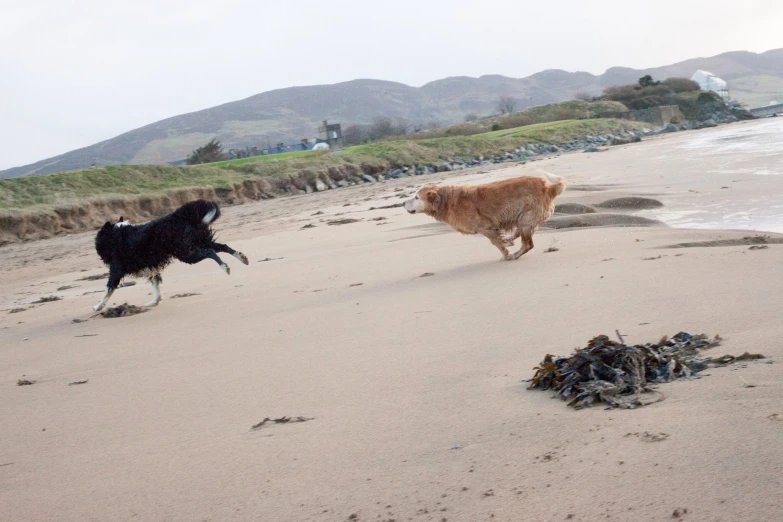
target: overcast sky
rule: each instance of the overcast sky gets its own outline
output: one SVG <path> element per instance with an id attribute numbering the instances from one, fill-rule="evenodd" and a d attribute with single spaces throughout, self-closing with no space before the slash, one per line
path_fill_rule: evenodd
<path id="1" fill-rule="evenodd" d="M 610 66 L 651 67 L 732 50 L 763 51 L 783 46 L 783 0 L 747 0 L 740 2 L 689 0 L 587 0 L 469 0 L 316 1 L 172 0 L 0 0 L 0 169 L 29 163 L 101 141 L 160 119 L 232 101 L 277 88 L 371 78 L 397 81 L 416 86 L 447 76 L 497 74 L 520 78 L 550 67 L 599 74 Z"/>

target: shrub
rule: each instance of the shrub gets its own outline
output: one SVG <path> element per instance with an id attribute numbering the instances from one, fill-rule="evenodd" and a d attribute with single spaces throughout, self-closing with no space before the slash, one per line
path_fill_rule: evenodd
<path id="1" fill-rule="evenodd" d="M 705 104 L 709 103 L 722 102 L 722 100 L 719 95 L 713 92 L 709 91 L 700 92 L 697 98 L 697 102 L 700 104 Z"/>
<path id="2" fill-rule="evenodd" d="M 619 101 L 635 98 L 638 94 L 639 87 L 635 85 L 624 85 L 620 86 L 606 87 L 603 92 L 605 98 L 610 100 Z"/>
<path id="3" fill-rule="evenodd" d="M 571 107 L 563 106 L 557 109 L 554 114 L 553 121 L 567 120 L 572 119 L 578 119 L 584 116 L 581 112 Z"/>
<path id="4" fill-rule="evenodd" d="M 516 101 L 513 97 L 509 96 L 501 96 L 499 99 L 497 109 L 498 107 L 498 111 L 501 115 L 513 113 L 516 108 Z"/>
<path id="5" fill-rule="evenodd" d="M 523 112 L 517 112 L 509 115 L 503 119 L 502 124 L 502 128 L 513 128 L 532 124 L 537 122 L 533 117 Z"/>
<path id="6" fill-rule="evenodd" d="M 684 92 L 697 91 L 701 89 L 698 83 L 694 81 L 687 78 L 679 77 L 673 77 L 665 80 L 661 83 L 677 94 L 678 93 Z"/>
<path id="7" fill-rule="evenodd" d="M 378 140 L 392 136 L 396 136 L 405 134 L 410 126 L 409 122 L 406 120 L 393 120 L 387 117 L 376 117 L 368 128 L 366 133 L 371 140 Z"/>
<path id="8" fill-rule="evenodd" d="M 190 165 L 200 164 L 221 161 L 225 159 L 222 146 L 216 139 L 213 139 L 205 145 L 194 150 L 188 157 L 186 161 Z"/>
<path id="9" fill-rule="evenodd" d="M 658 85 L 662 82 L 658 81 L 654 81 L 651 75 L 646 75 L 638 79 L 638 85 L 643 88 Z"/>
<path id="10" fill-rule="evenodd" d="M 347 146 L 359 144 L 368 139 L 366 127 L 361 125 L 354 125 L 356 124 L 347 126 L 343 132 L 343 140 L 345 145 Z"/>
<path id="11" fill-rule="evenodd" d="M 646 107 L 655 106 L 655 101 L 644 102 L 636 103 L 637 107 L 631 107 L 637 100 L 648 99 L 655 97 L 659 99 L 664 98 L 674 93 L 667 85 L 658 84 L 642 87 L 634 85 L 627 85 L 615 87 L 609 87 L 604 90 L 604 95 L 607 99 L 620 102 L 633 109 L 648 108 Z M 668 103 L 656 103 L 659 105 Z"/>

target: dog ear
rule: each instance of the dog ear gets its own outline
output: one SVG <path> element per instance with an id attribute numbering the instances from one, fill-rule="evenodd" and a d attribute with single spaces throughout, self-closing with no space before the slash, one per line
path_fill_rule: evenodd
<path id="1" fill-rule="evenodd" d="M 438 200 L 439 195 L 436 189 L 431 189 L 429 190 L 428 190 L 425 197 L 428 202 L 428 203 L 433 204 Z"/>
<path id="2" fill-rule="evenodd" d="M 120 216 L 119 218 L 119 222 L 123 222 L 124 221 L 123 216 Z"/>
<path id="3" fill-rule="evenodd" d="M 104 229 L 111 228 L 112 228 L 112 225 L 110 221 L 106 221 L 102 228 Z"/>

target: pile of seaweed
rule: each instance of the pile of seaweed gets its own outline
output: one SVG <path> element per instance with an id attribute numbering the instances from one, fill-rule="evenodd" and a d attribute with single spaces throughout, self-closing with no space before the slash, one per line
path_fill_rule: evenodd
<path id="1" fill-rule="evenodd" d="M 658 401 L 643 401 L 642 394 L 655 392 L 651 385 L 690 377 L 712 366 L 728 364 L 737 360 L 758 359 L 765 358 L 759 354 L 744 354 L 738 357 L 728 356 L 713 359 L 702 356 L 700 351 L 719 345 L 722 340 L 719 335 L 709 339 L 706 335 L 692 335 L 683 331 L 670 338 L 665 337 L 655 344 L 626 345 L 619 334 L 620 342 L 615 342 L 605 335 L 600 335 L 592 339 L 585 348 L 577 349 L 573 355 L 567 357 L 547 355 L 539 366 L 534 368 L 535 374 L 530 382 L 529 389 L 553 390 L 572 407 L 579 409 L 597 403 L 603 403 L 615 408 L 633 408 Z"/>

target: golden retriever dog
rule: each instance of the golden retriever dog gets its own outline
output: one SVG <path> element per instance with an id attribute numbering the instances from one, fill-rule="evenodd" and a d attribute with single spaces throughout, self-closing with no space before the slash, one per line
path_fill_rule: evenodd
<path id="1" fill-rule="evenodd" d="M 544 172 L 545 178 L 525 176 L 474 186 L 445 185 L 441 186 L 430 184 L 421 187 L 413 198 L 404 203 L 405 210 L 411 214 L 423 213 L 449 225 L 462 234 L 482 234 L 502 252 L 502 260 L 515 260 L 534 248 L 533 235 L 539 225 L 550 217 L 554 210 L 554 199 L 566 189 L 566 182 L 563 178 Z M 511 255 L 506 247 L 512 246 L 517 237 L 521 237 L 521 248 Z"/>

